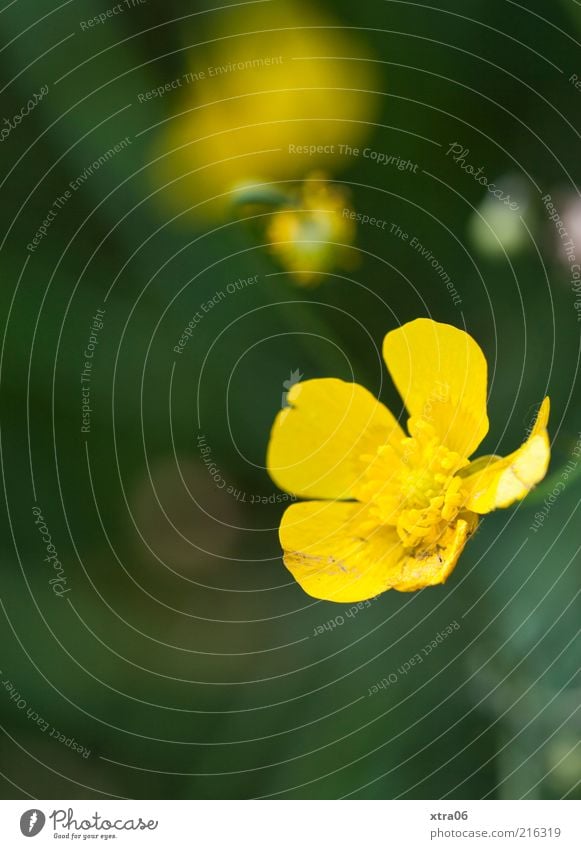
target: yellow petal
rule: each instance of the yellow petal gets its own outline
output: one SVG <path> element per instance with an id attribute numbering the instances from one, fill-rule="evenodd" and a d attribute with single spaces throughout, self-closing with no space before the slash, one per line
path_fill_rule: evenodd
<path id="1" fill-rule="evenodd" d="M 289 406 L 278 413 L 272 429 L 267 455 L 268 472 L 280 488 L 302 497 L 329 499 L 350 499 L 371 458 L 363 459 L 364 455 L 373 454 L 381 444 L 390 444 L 399 451 L 404 434 L 392 414 L 365 389 L 359 385 L 331 378 L 311 380 L 296 384 L 287 395 Z"/>
<path id="2" fill-rule="evenodd" d="M 529 437 L 521 447 L 505 458 L 481 458 L 463 470 L 463 489 L 468 494 L 467 508 L 481 514 L 487 513 L 497 508 L 507 507 L 514 502 L 525 497 L 531 489 L 545 476 L 550 458 L 550 447 L 547 429 L 550 407 L 549 397 L 546 397 L 541 406 L 534 426 Z"/>
<path id="3" fill-rule="evenodd" d="M 412 591 L 444 582 L 454 567 L 469 535 L 476 523 L 476 516 L 468 520 L 461 519 L 446 532 L 442 541 L 432 552 L 414 556 L 406 554 L 393 527 L 377 525 L 370 521 L 368 507 L 357 503 L 307 502 L 290 506 L 283 516 L 280 529 L 280 538 L 284 553 L 284 562 L 305 592 L 318 599 L 344 603 L 366 600 L 387 590 Z"/>
<path id="4" fill-rule="evenodd" d="M 488 431 L 488 420 L 486 412 L 487 364 L 480 347 L 468 334 L 457 328 L 428 319 L 417 319 L 386 335 L 382 352 L 387 366 L 411 416 L 431 424 L 443 445 L 466 458 L 476 449 Z"/>

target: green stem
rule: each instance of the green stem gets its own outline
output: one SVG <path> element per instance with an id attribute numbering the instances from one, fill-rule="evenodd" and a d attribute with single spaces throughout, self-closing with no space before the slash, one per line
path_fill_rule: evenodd
<path id="1" fill-rule="evenodd" d="M 232 204 L 234 208 L 248 205 L 285 206 L 289 205 L 289 196 L 279 189 L 271 186 L 250 186 L 238 189 L 233 193 Z"/>

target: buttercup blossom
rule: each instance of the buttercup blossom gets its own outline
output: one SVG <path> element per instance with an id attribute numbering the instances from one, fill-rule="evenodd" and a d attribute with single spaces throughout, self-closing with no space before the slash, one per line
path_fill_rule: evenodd
<path id="1" fill-rule="evenodd" d="M 487 363 L 479 346 L 465 331 L 427 319 L 417 319 L 386 335 L 382 351 L 389 371 L 410 415 L 405 433 L 392 413 L 361 386 L 332 378 L 311 380 L 296 384 L 288 394 L 288 406 L 276 416 L 268 448 L 267 465 L 271 477 L 283 489 L 309 501 L 293 504 L 283 515 L 279 532 L 286 565 L 305 591 L 316 598 L 344 603 L 369 599 L 389 589 L 412 591 L 444 582 L 454 568 L 466 542 L 478 524 L 479 516 L 522 499 L 546 474 L 550 457 L 548 433 L 549 397 L 543 400 L 530 435 L 521 447 L 506 457 L 491 455 L 469 460 L 487 433 L 489 425 L 486 411 Z"/>
<path id="2" fill-rule="evenodd" d="M 212 18 L 212 31 L 194 33 L 199 45 L 184 52 L 190 69 L 180 80 L 168 119 L 161 124 L 155 140 L 151 168 L 155 188 L 163 190 L 156 197 L 170 212 L 179 214 L 187 209 L 205 224 L 227 218 L 241 190 L 246 192 L 250 186 L 268 187 L 281 181 L 301 179 L 312 170 L 322 167 L 333 174 L 352 165 L 352 158 L 341 153 L 340 146 L 359 147 L 369 135 L 379 107 L 376 64 L 357 60 L 368 59 L 367 47 L 350 32 L 303 0 L 279 0 L 275 3 L 244 4 L 223 9 Z"/>

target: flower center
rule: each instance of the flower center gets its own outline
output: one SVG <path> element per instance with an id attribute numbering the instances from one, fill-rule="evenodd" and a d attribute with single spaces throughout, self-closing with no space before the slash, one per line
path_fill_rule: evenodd
<path id="1" fill-rule="evenodd" d="M 461 487 L 462 481 L 457 472 L 469 462 L 441 444 L 432 426 L 422 418 L 411 418 L 407 424 L 411 436 L 402 440 L 402 451 L 399 455 L 389 446 L 380 447 L 376 456 L 364 458 L 369 464 L 360 496 L 371 505 L 371 515 L 380 523 L 394 526 L 404 547 L 409 550 L 419 549 L 427 550 L 442 542 L 442 538 L 463 507 L 464 497 Z"/>

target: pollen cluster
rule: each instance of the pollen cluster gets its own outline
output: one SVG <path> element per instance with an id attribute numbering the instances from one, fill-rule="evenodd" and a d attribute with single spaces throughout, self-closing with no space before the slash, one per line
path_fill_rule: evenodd
<path id="1" fill-rule="evenodd" d="M 409 437 L 402 440 L 400 453 L 388 445 L 379 446 L 376 457 L 362 457 L 368 465 L 360 496 L 370 504 L 370 513 L 379 524 L 395 526 L 402 545 L 409 551 L 429 551 L 442 545 L 446 532 L 454 523 L 463 507 L 462 479 L 456 473 L 469 462 L 440 443 L 432 425 L 423 418 L 411 418 L 408 423 Z"/>

